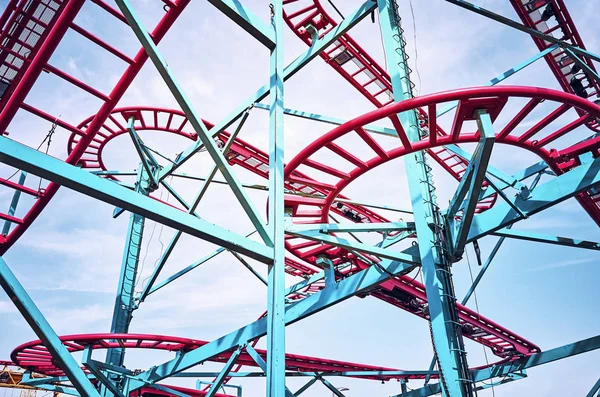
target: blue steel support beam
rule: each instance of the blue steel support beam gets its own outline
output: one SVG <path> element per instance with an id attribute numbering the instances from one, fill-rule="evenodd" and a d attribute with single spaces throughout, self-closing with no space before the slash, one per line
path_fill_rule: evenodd
<path id="1" fill-rule="evenodd" d="M 303 393 L 307 390 L 315 383 L 318 381 L 318 378 L 315 376 L 293 394 L 296 396 L 296 397 Z"/>
<path id="2" fill-rule="evenodd" d="M 131 321 L 135 303 L 134 296 L 139 261 L 141 253 L 143 234 L 145 221 L 144 217 L 135 213 L 131 213 L 128 227 L 127 236 L 125 243 L 121 268 L 110 331 L 112 333 L 128 333 L 129 327 Z M 139 167 L 136 185 L 136 192 L 145 196 L 150 193 L 150 178 L 145 167 Z M 107 349 L 106 363 L 110 365 L 119 366 L 123 365 L 125 352 L 124 348 Z"/>
<path id="3" fill-rule="evenodd" d="M 476 117 L 479 130 L 482 136 L 473 160 L 469 166 L 470 176 L 468 183 L 468 191 L 461 220 L 458 226 L 458 230 L 452 230 L 455 224 L 454 217 L 455 213 L 450 212 L 448 216 L 450 220 L 450 230 L 452 237 L 452 255 L 456 258 L 461 258 L 464 251 L 471 223 L 473 219 L 486 173 L 495 140 L 495 135 L 490 115 L 485 111 L 476 111 Z"/>
<path id="4" fill-rule="evenodd" d="M 327 34 L 314 42 L 312 46 L 288 65 L 284 68 L 283 75 L 284 81 L 290 78 L 315 58 L 323 51 L 364 18 L 369 15 L 376 5 L 371 0 L 367 0 L 355 11 L 349 15 Z M 247 110 L 268 96 L 271 87 L 270 82 L 261 87 L 253 95 L 240 105 L 229 115 L 223 120 L 212 128 L 210 132 L 213 137 L 225 130 Z M 188 148 L 176 159 L 175 164 L 169 164 L 162 169 L 159 175 L 159 179 L 162 179 L 169 175 L 197 152 L 203 148 L 204 143 L 201 141 L 197 141 Z"/>
<path id="5" fill-rule="evenodd" d="M 574 53 L 571 49 L 567 48 L 566 47 L 565 51 L 574 62 L 576 64 L 584 70 L 586 75 L 592 78 L 598 82 L 600 83 L 600 77 L 597 72 L 593 69 Z"/>
<path id="6" fill-rule="evenodd" d="M 146 297 L 179 278 L 190 271 L 205 263 L 211 259 L 215 257 L 226 250 L 225 248 L 221 247 L 211 253 L 207 255 L 201 259 L 186 267 L 172 275 L 151 288 L 146 295 Z M 249 237 L 256 232 L 254 231 L 246 235 L 246 237 Z M 234 250 L 230 252 L 235 252 Z"/>
<path id="7" fill-rule="evenodd" d="M 268 282 L 247 262 L 242 256 L 235 252 L 232 252 L 232 255 L 241 263 L 257 278 L 264 284 L 268 287 Z"/>
<path id="8" fill-rule="evenodd" d="M 160 168 L 159 164 L 149 151 L 147 150 L 143 141 L 139 136 L 136 131 L 134 125 L 135 119 L 132 115 L 128 121 L 127 129 L 136 150 L 141 161 L 141 164 L 145 170 L 146 173 L 151 180 L 153 185 L 157 187 L 158 186 L 158 182 L 155 175 L 156 170 Z"/>
<path id="9" fill-rule="evenodd" d="M 114 382 L 110 379 L 95 365 L 91 359 L 91 355 L 92 351 L 91 346 L 87 346 L 84 350 L 83 354 L 82 363 L 96 378 L 101 384 L 101 392 L 104 396 L 108 396 L 125 397 L 124 395 Z"/>
<path id="10" fill-rule="evenodd" d="M 521 218 L 521 213 L 528 217 L 592 188 L 600 185 L 600 158 L 591 162 L 583 164 L 570 171 L 536 187 L 526 199 L 519 195 L 509 198 L 511 205 L 505 202 L 499 202 L 490 209 L 474 218 L 469 234 L 468 241 L 470 241 L 495 232 L 515 222 Z"/>
<path id="11" fill-rule="evenodd" d="M 494 378 L 507 376 L 513 373 L 517 373 L 527 369 L 595 350 L 600 348 L 600 335 L 549 350 L 544 352 L 536 353 L 524 358 L 504 364 L 492 366 L 488 368 L 473 371 L 473 378 L 475 382 L 480 382 Z M 399 395 L 393 397 L 425 397 L 437 394 L 441 392 L 441 385 L 437 383 L 435 384 L 430 384 L 422 388 L 410 391 L 406 394 Z"/>
<path id="12" fill-rule="evenodd" d="M 117 5 L 125 17 L 164 81 L 188 119 L 198 136 L 198 141 L 202 142 L 211 157 L 228 183 L 232 191 L 263 240 L 267 245 L 272 246 L 272 242 L 260 214 L 244 190 L 238 179 L 203 122 L 192 106 L 190 101 L 180 85 L 168 68 L 167 63 L 158 50 L 157 46 L 134 13 L 128 0 L 116 0 Z"/>
<path id="13" fill-rule="evenodd" d="M 350 371 L 328 372 L 304 372 L 292 371 L 286 372 L 286 377 L 314 377 L 316 374 L 323 377 L 375 377 L 379 376 L 384 377 L 399 377 L 421 376 L 429 374 L 434 375 L 438 375 L 437 371 L 430 372 L 425 370 L 405 371 L 399 370 L 401 371 Z M 173 377 L 182 378 L 213 378 L 219 375 L 219 372 L 184 372 L 173 375 Z M 246 378 L 265 377 L 265 372 L 255 371 L 253 372 L 231 372 L 227 377 L 242 378 Z"/>
<path id="14" fill-rule="evenodd" d="M 263 371 L 268 380 L 269 376 L 267 373 L 268 365 L 255 349 L 249 344 L 246 348 L 247 352 L 255 362 Z M 291 397 L 295 397 L 293 393 L 285 386 L 285 370 L 284 373 L 283 385 L 284 389 L 282 392 L 282 396 Z"/>
<path id="15" fill-rule="evenodd" d="M 493 86 L 499 83 L 540 59 L 547 55 L 558 48 L 558 44 L 555 44 L 540 52 L 515 67 L 508 70 L 502 74 L 496 77 L 489 81 L 482 86 Z M 458 106 L 459 101 L 454 101 L 442 107 L 436 113 L 436 117 L 440 118 L 439 117 L 447 113 Z"/>
<path id="16" fill-rule="evenodd" d="M 264 263 L 271 263 L 273 256 L 273 249 L 262 244 L 185 213 L 177 209 L 140 194 L 107 180 L 4 137 L 0 137 L 0 162 L 19 168 L 97 199 L 122 208 L 186 233 L 238 252 Z"/>
<path id="17" fill-rule="evenodd" d="M 443 393 L 445 397 L 465 397 L 473 395 L 473 387 L 466 358 L 453 292 L 450 264 L 446 257 L 443 232 L 443 221 L 435 200 L 434 187 L 430 172 L 431 168 L 426 162 L 424 152 L 420 151 L 404 157 L 419 246 L 420 260 L 426 287 L 430 316 L 430 326 L 434 351 L 437 358 L 444 387 Z M 395 8 L 395 3 L 389 0 L 378 0 L 381 30 L 395 101 L 398 102 L 409 99 L 413 96 L 402 34 Z M 408 111 L 397 115 L 410 141 L 415 142 L 421 139 L 418 120 L 414 111 Z"/>
<path id="18" fill-rule="evenodd" d="M 285 324 L 289 325 L 301 320 L 333 305 L 337 304 L 387 280 L 394 275 L 399 274 L 412 267 L 403 263 L 395 261 L 381 263 L 382 269 L 374 266 L 359 272 L 336 283 L 334 288 L 320 291 L 296 303 L 287 306 L 285 314 Z M 156 382 L 170 377 L 225 351 L 231 350 L 237 346 L 265 335 L 267 328 L 267 318 L 262 318 L 250 324 L 194 350 L 185 353 L 174 359 L 152 368 L 138 375 L 139 381 L 135 388 L 141 387 L 148 382 Z"/>
<path id="19" fill-rule="evenodd" d="M 586 396 L 587 397 L 595 397 L 600 396 L 600 379 L 598 379 L 598 380 L 594 385 L 590 391 Z"/>
<path id="20" fill-rule="evenodd" d="M 463 0 L 444 0 L 453 4 L 506 25 L 553 44 L 556 44 L 562 48 L 569 49 L 576 53 L 590 58 L 600 63 L 600 56 L 566 42 L 549 34 L 545 34 L 535 29 L 530 28 L 515 21 L 498 14 L 492 12 L 482 7 L 470 3 Z"/>
<path id="21" fill-rule="evenodd" d="M 20 197 L 22 191 L 16 190 L 15 191 L 8 211 L 8 215 L 12 216 L 15 214 Z M 10 221 L 6 220 L 3 227 L 2 234 L 4 235 L 8 235 L 10 231 L 11 223 Z M 26 172 L 21 172 L 19 179 L 19 185 L 23 185 L 25 182 L 27 174 Z"/>
<path id="22" fill-rule="evenodd" d="M 147 283 L 138 298 L 139 302 L 143 302 L 148 295 L 153 291 L 153 287 L 156 280 L 174 249 L 182 234 L 182 231 L 176 231 L 174 235 L 160 257 Z M 217 166 L 213 164 L 213 166 L 192 203 L 188 209 L 188 214 L 193 214 L 197 216 L 195 211 L 200 203 L 218 170 Z M 231 134 L 223 148 L 223 155 L 227 154 L 231 146 L 240 132 L 250 113 L 247 111 L 242 118 L 233 134 Z M 171 191 L 170 186 L 163 181 L 160 182 Z"/>
<path id="23" fill-rule="evenodd" d="M 208 0 L 209 2 L 256 39 L 269 49 L 272 50 L 275 48 L 275 39 L 273 30 L 254 14 L 246 8 L 237 0 Z"/>
<path id="24" fill-rule="evenodd" d="M 338 224 L 334 223 L 314 224 L 291 224 L 286 227 L 286 232 L 313 232 L 317 233 L 344 232 L 380 232 L 403 231 L 415 231 L 415 226 L 414 222 L 387 222 L 385 223 L 346 223 Z"/>
<path id="25" fill-rule="evenodd" d="M 332 236 L 318 232 L 293 232 L 289 231 L 286 233 L 309 240 L 323 242 L 329 244 L 379 256 L 388 259 L 401 261 L 413 265 L 417 265 L 421 263 L 421 260 L 418 255 L 412 255 L 362 243 L 350 241 L 341 237 Z"/>
<path id="26" fill-rule="evenodd" d="M 47 349 L 58 366 L 63 370 L 78 392 L 82 395 L 92 397 L 100 397 L 100 396 L 81 368 L 62 343 L 57 335 L 21 284 L 12 272 L 2 257 L 0 257 L 0 285 L 4 290 L 9 298 L 15 305 L 18 310 Z"/>
<path id="27" fill-rule="evenodd" d="M 321 377 L 319 379 L 332 393 L 338 397 L 345 397 L 345 396 L 341 391 L 341 390 L 332 385 L 329 381 Z"/>
<path id="28" fill-rule="evenodd" d="M 244 346 L 240 346 L 233 352 L 223 368 L 213 383 L 205 397 L 214 397 L 227 377 L 232 368 L 235 364 L 241 353 Z"/>
<path id="29" fill-rule="evenodd" d="M 267 355 L 266 366 L 266 397 L 282 397 L 286 396 L 285 375 L 285 270 L 284 183 L 284 117 L 283 110 L 284 106 L 283 17 L 283 0 L 275 0 L 272 4 L 271 24 L 275 33 L 275 39 L 276 45 L 270 55 L 270 89 L 269 96 L 270 104 L 269 175 L 268 228 L 270 239 L 273 243 L 274 251 L 274 261 L 268 266 L 267 285 L 267 334 L 266 351 Z"/>
<path id="30" fill-rule="evenodd" d="M 551 236 L 523 231 L 511 230 L 506 228 L 497 231 L 492 234 L 497 236 L 523 240 L 550 244 L 592 250 L 600 250 L 600 243 L 590 241 L 573 239 L 571 238 L 555 236 Z"/>

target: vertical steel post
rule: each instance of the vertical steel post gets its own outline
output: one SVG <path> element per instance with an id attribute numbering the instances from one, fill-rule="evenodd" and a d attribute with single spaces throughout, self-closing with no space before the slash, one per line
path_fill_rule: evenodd
<path id="1" fill-rule="evenodd" d="M 58 336 L 5 262 L 0 256 L 0 285 L 39 338 L 43 343 L 54 360 L 57 364 L 64 372 L 73 385 L 82 396 L 99 397 L 98 393 L 78 364 L 65 347 L 60 340 Z"/>
<path id="2" fill-rule="evenodd" d="M 266 397 L 282 397 L 286 396 L 285 377 L 285 276 L 284 269 L 285 265 L 284 228 L 284 139 L 283 120 L 284 96 L 283 29 L 283 0 L 275 0 L 271 6 L 271 23 L 275 33 L 275 46 L 270 55 L 270 124 L 269 163 L 269 190 L 268 229 L 274 249 L 274 262 L 268 267 L 267 341 Z"/>
<path id="3" fill-rule="evenodd" d="M 135 282 L 137 274 L 138 265 L 140 256 L 145 218 L 133 212 L 130 216 L 127 237 L 125 244 L 120 276 L 117 289 L 117 294 L 114 307 L 111 329 L 111 333 L 127 333 L 129 329 L 135 302 L 134 297 Z M 138 169 L 136 187 L 136 191 L 144 195 L 149 195 L 150 178 L 141 163 Z M 125 351 L 121 348 L 116 348 L 107 350 L 106 363 L 117 366 L 123 365 Z"/>
<path id="4" fill-rule="evenodd" d="M 418 240 L 421 263 L 427 294 L 433 347 L 440 369 L 443 393 L 446 397 L 465 396 L 473 395 L 472 384 L 464 350 L 461 331 L 455 307 L 456 300 L 453 289 L 450 267 L 445 251 L 443 223 L 436 201 L 434 185 L 431 176 L 431 168 L 426 162 L 424 152 L 420 151 L 404 157 Z M 393 88 L 395 102 L 409 99 L 413 97 L 404 40 L 396 3 L 392 0 L 378 0 L 378 7 L 386 57 Z M 397 115 L 411 143 L 421 139 L 416 111 L 408 111 Z"/>

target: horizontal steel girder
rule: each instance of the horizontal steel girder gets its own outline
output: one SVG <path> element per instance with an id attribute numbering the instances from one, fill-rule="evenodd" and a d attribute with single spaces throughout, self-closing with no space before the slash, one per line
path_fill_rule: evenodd
<path id="1" fill-rule="evenodd" d="M 262 244 L 232 232 L 128 189 L 108 180 L 102 178 L 24 145 L 0 136 L 0 161 L 16 168 L 24 170 L 99 200 L 128 210 L 175 229 L 248 256 L 264 263 L 270 263 L 273 259 L 273 249 Z"/>

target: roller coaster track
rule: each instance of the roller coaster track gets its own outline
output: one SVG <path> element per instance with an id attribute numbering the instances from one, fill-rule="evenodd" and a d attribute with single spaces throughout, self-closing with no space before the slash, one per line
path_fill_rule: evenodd
<path id="1" fill-rule="evenodd" d="M 126 122 L 130 117 L 135 117 L 135 131 L 150 131 L 168 133 L 196 140 L 196 133 L 185 131 L 189 125 L 185 116 L 181 111 L 149 107 L 127 107 L 114 110 L 109 117 L 112 122 L 108 129 L 94 139 L 94 147 L 88 148 L 78 164 L 82 167 L 94 171 L 102 171 L 107 169 L 102 159 L 103 150 L 112 139 L 127 133 Z M 286 272 L 291 275 L 307 278 L 319 272 L 316 261 L 319 256 L 328 256 L 337 267 L 338 277 L 347 277 L 377 262 L 378 258 L 362 256 L 345 249 L 302 239 L 289 235 L 286 239 L 286 249 L 307 264 L 287 256 L 286 261 Z M 459 316 L 465 328 L 464 335 L 491 348 L 494 353 L 501 357 L 531 354 L 540 351 L 536 345 L 466 307 L 459 305 Z M 286 168 L 286 188 L 290 191 L 301 195 L 290 195 L 286 197 L 286 206 L 293 208 L 293 218 L 305 222 L 320 222 L 327 217 L 328 210 L 321 209 L 336 190 L 335 186 L 325 184 L 296 169 L 290 171 Z M 426 319 L 427 317 L 425 286 L 407 275 L 381 285 L 380 289 L 372 291 L 371 295 Z M 229 150 L 227 157 L 230 164 L 239 166 L 268 179 L 268 154 L 237 137 Z M 345 203 L 329 208 L 332 212 L 353 222 L 366 223 L 389 222 L 388 220 L 363 206 Z M 329 172 L 339 177 L 341 183 L 350 180 L 352 173 L 342 176 L 335 168 L 306 158 L 302 163 L 323 172 Z M 325 284 L 322 280 L 311 284 L 289 296 L 290 301 L 301 299 L 324 288 Z M 69 151 L 79 145 L 79 134 L 72 134 L 69 140 Z M 373 161 L 361 162 L 356 167 L 364 173 L 370 168 Z M 224 144 L 228 139 L 229 133 L 224 132 L 215 137 Z M 80 123 L 83 128 L 92 120 L 93 116 Z M 205 121 L 206 128 L 210 129 L 214 125 Z M 348 153 L 340 146 L 335 146 L 345 151 L 338 153 Z M 306 205 L 311 210 L 301 210 Z"/>
<path id="2" fill-rule="evenodd" d="M 73 22 L 84 1 L 82 0 L 64 2 L 53 0 L 12 0 L 0 18 L 0 83 L 4 86 L 0 104 L 0 130 L 4 134 L 18 110 L 23 110 L 57 125 L 79 136 L 79 145 L 71 151 L 65 161 L 71 164 L 76 164 L 92 144 L 96 136 L 100 135 L 111 112 L 120 100 L 149 57 L 142 47 L 132 59 Z M 127 64 L 125 71 L 109 94 L 105 94 L 54 66 L 48 62 L 69 28 Z M 102 104 L 91 122 L 87 124 L 85 131 L 25 102 L 26 97 L 40 75 L 44 71 L 51 73 L 68 83 L 101 100 Z M 0 178 L 0 184 L 21 192 L 38 198 L 22 218 L 17 218 L 8 214 L 0 213 L 0 219 L 8 220 L 15 226 L 8 234 L 0 237 L 0 254 L 6 252 L 28 228 L 56 193 L 60 185 L 50 182 L 44 189 L 36 190 L 24 187 L 12 181 Z M 165 5 L 165 14 L 151 33 L 156 43 L 161 40 L 189 2 L 189 0 L 178 0 Z M 92 0 L 98 7 L 109 15 L 126 24 L 124 16 L 102 0 Z"/>
<path id="3" fill-rule="evenodd" d="M 321 54 L 321 58 L 332 67 L 353 86 L 378 108 L 392 103 L 390 75 L 347 33 Z M 510 0 L 513 6 L 526 25 L 550 34 L 556 35 L 560 28 L 563 39 L 584 49 L 583 42 L 562 0 Z M 284 19 L 293 32 L 304 42 L 310 46 L 312 42 L 311 26 L 318 31 L 318 36 L 321 37 L 339 24 L 326 12 L 319 0 L 286 0 L 284 4 Z M 572 62 L 561 49 L 549 53 L 545 58 L 564 91 L 574 93 L 573 88 L 569 85 Z M 427 150 L 428 154 L 456 179 L 460 179 L 469 162 L 441 147 L 435 151 Z M 600 226 L 600 195 L 588 191 L 577 196 L 577 200 L 596 223 Z M 598 133 L 598 121 L 579 112 L 579 117 L 565 127 L 564 134 L 584 124 Z M 557 25 L 549 29 L 545 22 L 540 23 L 540 7 L 545 6 L 549 1 L 554 5 Z M 556 161 L 552 168 L 573 167 L 581 164 L 576 155 Z M 599 94 L 599 82 L 587 77 L 588 83 L 586 98 Z M 530 114 L 537 104 L 531 104 L 530 108 L 524 109 L 521 119 L 515 119 L 516 125 Z M 540 50 L 546 49 L 549 44 L 533 36 L 534 41 Z M 478 203 L 478 213 L 490 208 L 496 200 L 488 203 Z M 546 121 L 550 123 L 564 113 L 558 112 Z M 438 136 L 448 135 L 438 127 L 429 131 L 437 131 Z M 589 58 L 582 58 L 593 70 L 595 66 Z M 594 140 L 580 145 L 585 148 L 595 145 Z M 524 4 L 539 3 L 537 7 L 527 8 Z M 578 73 L 577 78 L 582 81 L 582 73 Z M 423 117 L 425 110 L 417 109 Z M 399 127 L 391 115 L 395 128 Z"/>
<path id="4" fill-rule="evenodd" d="M 418 98 L 400 106 L 390 99 L 391 87 L 389 76 L 347 33 L 321 54 L 322 58 L 372 102 L 379 109 L 334 129 L 308 146 L 285 167 L 286 188 L 297 195 L 287 197 L 286 205 L 292 208 L 294 220 L 311 223 L 328 222 L 329 213 L 335 213 L 353 222 L 364 223 L 389 222 L 385 218 L 363 206 L 353 204 L 331 205 L 347 185 L 371 169 L 416 150 L 424 150 L 455 178 L 460 179 L 469 163 L 446 149 L 442 145 L 478 142 L 478 131 L 463 131 L 464 122 L 472 120 L 473 110 L 485 108 L 495 120 L 511 97 L 529 98 L 527 104 L 497 133 L 496 142 L 529 150 L 544 160 L 557 175 L 581 165 L 580 155 L 585 154 L 600 155 L 600 139 L 593 138 L 563 149 L 546 149 L 549 144 L 584 124 L 594 129 L 600 116 L 600 107 L 584 99 L 543 89 L 506 87 L 468 89 Z M 153 108 L 114 108 L 147 59 L 143 48 L 132 59 L 72 22 L 84 1 L 59 2 L 55 1 L 12 0 L 0 19 L 0 84 L 0 131 L 6 131 L 19 108 L 72 132 L 65 161 L 92 170 L 106 170 L 101 151 L 111 139 L 126 132 L 126 120 L 133 115 L 136 120 L 136 129 L 168 132 L 196 140 L 196 133 L 186 132 L 187 120 L 181 111 Z M 126 71 L 110 93 L 105 94 L 49 64 L 49 60 L 68 28 L 73 30 L 128 64 Z M 42 71 L 48 71 L 104 102 L 98 112 L 78 125 L 72 125 L 25 102 L 25 98 Z M 288 236 L 286 246 L 289 252 L 306 263 L 286 257 L 286 273 L 306 278 L 319 272 L 316 262 L 318 256 L 329 256 L 337 267 L 337 278 L 343 278 L 380 261 L 376 256 L 360 256 L 345 249 Z M 538 352 L 537 346 L 466 307 L 457 305 L 464 336 L 491 348 L 496 355 L 506 359 Z M 369 294 L 426 319 L 426 298 L 422 284 L 405 275 L 384 283 Z M 322 36 L 338 24 L 325 12 L 318 1 L 305 4 L 300 0 L 286 1 L 286 22 L 306 44 L 311 45 L 310 25 Z M 16 226 L 0 240 L 0 254 L 7 251 L 42 211 L 60 186 L 51 182 L 45 189 L 35 190 L 9 180 L 0 179 L 0 184 L 16 191 L 36 197 L 36 201 L 23 218 L 1 213 L 0 218 L 11 222 Z M 228 161 L 268 178 L 268 155 L 240 139 L 236 139 L 228 155 Z M 420 142 L 409 143 L 396 115 L 404 105 L 407 110 L 417 110 L 432 132 Z M 384 149 L 365 129 L 366 124 L 389 117 L 397 131 L 401 145 L 391 150 Z M 190 0 L 170 1 L 165 14 L 152 33 L 155 41 L 160 41 Z M 520 136 L 511 135 L 515 129 L 542 101 L 555 102 L 558 106 Z M 460 101 L 451 129 L 444 130 L 436 121 L 436 105 L 452 100 Z M 354 134 L 377 156 L 362 160 L 337 139 L 348 134 Z M 578 194 L 577 199 L 596 222 L 600 224 L 600 196 L 592 190 Z M 310 157 L 324 149 L 354 167 L 348 172 Z M 544 131 L 551 123 L 572 109 L 578 114 L 575 120 L 549 133 Z M 288 299 L 300 299 L 325 287 L 322 282 L 316 282 L 293 294 Z M 338 182 L 324 182 L 298 170 L 300 166 L 326 173 Z M 104 11 L 124 22 L 123 15 L 100 0 L 92 0 Z M 478 213 L 490 209 L 498 197 L 494 194 L 478 204 Z M 224 143 L 230 135 L 224 131 L 215 138 Z M 35 7 L 42 7 L 47 14 L 40 19 Z"/>

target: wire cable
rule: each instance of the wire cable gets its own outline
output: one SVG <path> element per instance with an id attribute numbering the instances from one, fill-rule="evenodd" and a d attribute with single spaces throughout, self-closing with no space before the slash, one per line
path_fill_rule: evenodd
<path id="1" fill-rule="evenodd" d="M 418 95 L 419 94 L 422 87 L 421 88 L 422 84 L 421 78 L 418 67 L 418 58 L 417 33 L 416 22 L 413 5 L 412 0 L 409 0 L 410 9 L 412 17 L 413 27 L 413 38 L 414 42 L 415 58 L 415 71 L 416 71 L 419 82 L 419 88 L 420 89 L 416 90 Z"/>
<path id="2" fill-rule="evenodd" d="M 469 250 L 465 249 L 465 255 L 467 260 L 469 272 L 470 274 L 471 283 L 473 284 L 474 283 L 474 279 L 471 264 L 469 258 L 468 251 Z M 481 318 L 478 301 L 477 294 L 475 290 L 473 292 L 475 303 L 476 310 L 479 320 L 481 320 Z M 482 344 L 482 348 L 484 355 L 486 363 L 486 366 L 489 367 L 489 362 L 486 350 L 484 345 Z M 493 397 L 495 397 L 495 393 L 494 384 L 492 381 L 489 384 L 491 387 Z M 484 383 L 485 385 L 485 382 L 481 382 Z"/>
<path id="3" fill-rule="evenodd" d="M 345 19 L 344 15 L 341 13 L 332 0 L 328 0 L 329 4 L 332 6 L 339 16 L 343 19 Z"/>

